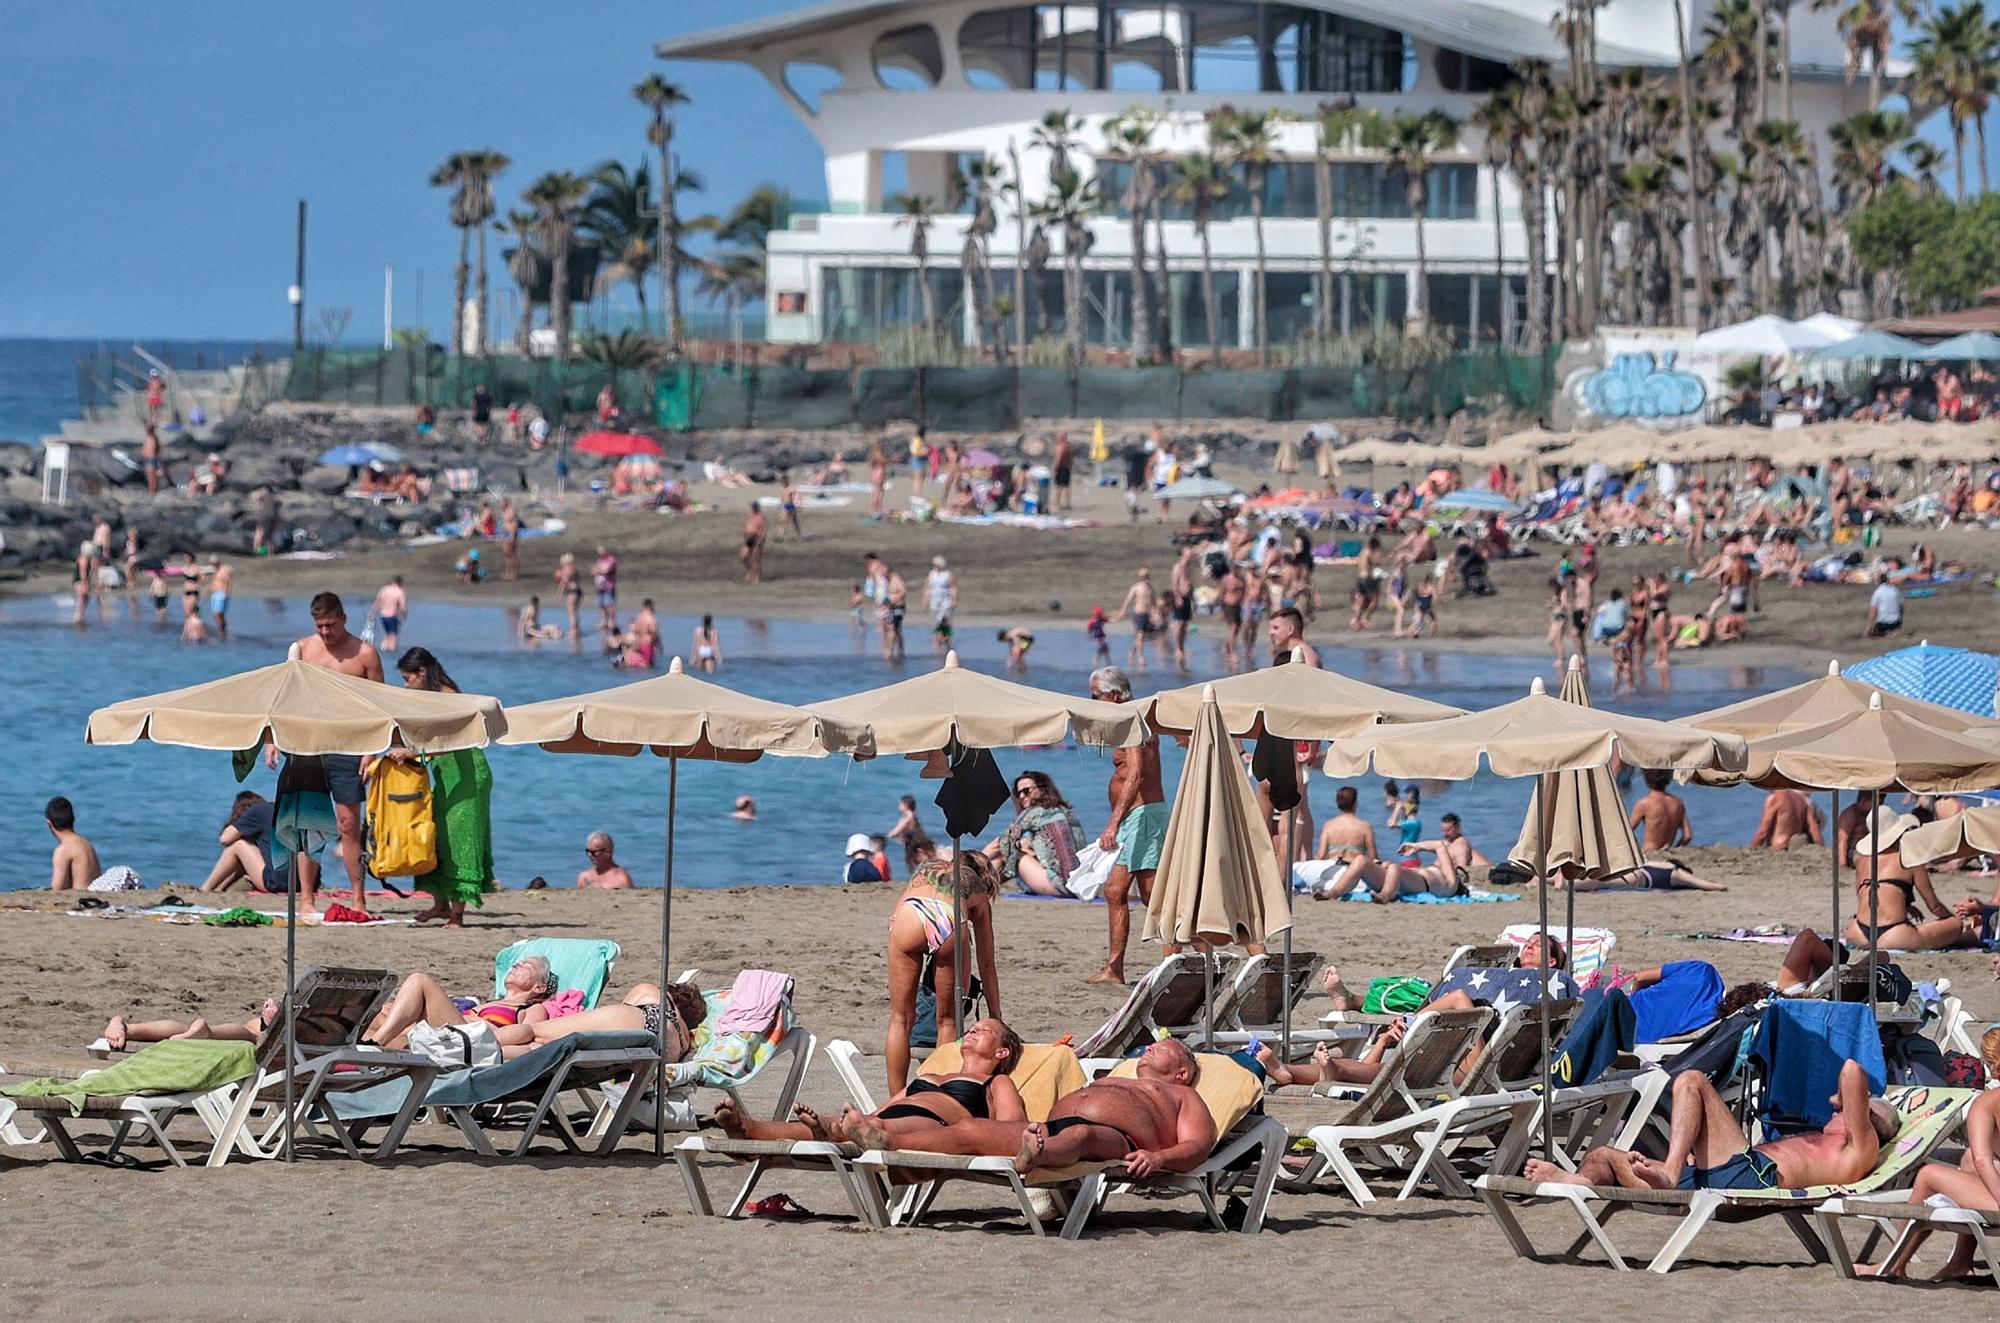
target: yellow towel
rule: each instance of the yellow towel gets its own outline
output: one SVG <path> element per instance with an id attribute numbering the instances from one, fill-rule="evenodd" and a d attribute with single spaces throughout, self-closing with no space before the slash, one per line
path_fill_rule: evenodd
<path id="1" fill-rule="evenodd" d="M 1086 1083 L 1083 1071 L 1073 1050 L 1066 1045 L 1026 1044 L 1021 1058 L 1011 1076 L 1031 1121 L 1046 1121 L 1057 1100 Z M 954 1042 L 937 1048 L 919 1067 L 919 1075 L 953 1075 L 963 1070 L 960 1043 Z"/>

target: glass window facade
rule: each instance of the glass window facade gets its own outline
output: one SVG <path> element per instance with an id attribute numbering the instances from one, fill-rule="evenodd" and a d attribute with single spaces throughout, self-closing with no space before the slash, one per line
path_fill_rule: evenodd
<path id="1" fill-rule="evenodd" d="M 1408 219 L 1411 215 L 1402 173 L 1381 162 L 1335 162 L 1331 168 L 1333 215 L 1342 218 L 1373 219 Z M 1312 219 L 1319 215 L 1313 162 L 1287 161 L 1268 168 L 1264 191 L 1267 218 Z M 1478 166 L 1466 163 L 1432 165 L 1429 172 L 1429 200 L 1425 219 L 1438 221 L 1478 219 Z M 1124 160 L 1098 160 L 1097 169 L 1109 214 L 1122 217 L 1130 214 L 1125 200 L 1133 166 Z M 1251 215 L 1249 192 L 1238 182 L 1214 208 L 1214 220 L 1225 220 Z M 1168 220 L 1190 220 L 1189 207 L 1171 199 L 1165 212 Z M 1174 167 L 1169 161 L 1158 168 L 1165 172 L 1164 183 L 1171 190 Z"/>

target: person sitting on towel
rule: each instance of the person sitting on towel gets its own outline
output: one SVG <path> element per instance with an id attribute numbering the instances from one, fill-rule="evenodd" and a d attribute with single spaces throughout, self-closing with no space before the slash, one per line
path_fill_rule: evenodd
<path id="1" fill-rule="evenodd" d="M 1135 1078 L 1103 1077 L 1058 1099 L 1047 1121 L 972 1117 L 911 1132 L 889 1130 L 879 1120 L 847 1113 L 833 1124 L 838 1136 L 869 1149 L 897 1149 L 968 1156 L 1013 1156 L 1016 1170 L 1053 1169 L 1085 1162 L 1124 1162 L 1126 1175 L 1137 1179 L 1159 1172 L 1190 1172 L 1207 1160 L 1217 1140 L 1214 1117 L 1194 1086 L 1200 1069 L 1192 1051 L 1178 1040 L 1159 1039 L 1148 1046 L 1138 1060 Z"/>
<path id="2" fill-rule="evenodd" d="M 1705 1189 L 1762 1191 L 1852 1184 L 1874 1170 L 1882 1147 L 1893 1140 L 1900 1125 L 1896 1111 L 1870 1096 L 1867 1075 L 1859 1063 L 1848 1059 L 1841 1069 L 1837 1092 L 1830 1098 L 1836 1113 L 1824 1129 L 1752 1146 L 1729 1105 L 1702 1072 L 1686 1071 L 1675 1078 L 1672 1088 L 1670 1141 L 1664 1160 L 1606 1146 L 1590 1150 L 1573 1173 L 1544 1160 L 1530 1160 L 1522 1174 L 1533 1181 L 1582 1185 L 1616 1185 L 1632 1189 Z"/>

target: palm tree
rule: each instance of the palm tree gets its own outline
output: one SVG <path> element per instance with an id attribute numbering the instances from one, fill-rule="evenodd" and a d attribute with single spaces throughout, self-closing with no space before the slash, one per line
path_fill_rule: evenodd
<path id="1" fill-rule="evenodd" d="M 555 356 L 559 362 L 566 362 L 570 356 L 572 307 L 569 296 L 569 260 L 576 229 L 576 211 L 589 192 L 589 182 L 570 171 L 550 171 L 525 190 L 523 197 L 535 208 L 537 233 L 550 261 L 550 320 L 555 339 Z"/>
<path id="2" fill-rule="evenodd" d="M 1551 331 L 1547 251 L 1546 191 L 1549 176 L 1543 165 L 1551 153 L 1545 119 L 1552 90 L 1550 65 L 1540 60 L 1521 60 L 1515 65 L 1516 83 L 1519 90 L 1519 112 L 1525 128 L 1510 165 L 1520 187 L 1527 266 L 1528 353 L 1540 357 L 1547 349 Z"/>
<path id="3" fill-rule="evenodd" d="M 1673 0 L 1673 16 L 1677 45 L 1677 72 L 1684 167 L 1687 173 L 1685 197 L 1691 212 L 1705 211 L 1701 166 L 1703 159 L 1702 145 L 1698 139 L 1687 20 L 1684 0 Z M 1706 330 L 1708 325 L 1709 265 L 1707 226 L 1698 218 L 1688 225 L 1692 251 L 1695 287 L 1694 317 L 1696 331 Z M 1686 315 L 1677 302 L 1671 321 Z"/>
<path id="4" fill-rule="evenodd" d="M 459 251 L 454 270 L 454 297 L 452 327 L 449 344 L 452 353 L 462 352 L 465 308 L 470 272 L 471 207 L 466 178 L 466 164 L 472 153 L 455 152 L 431 174 L 429 181 L 432 187 L 454 189 L 450 209 L 451 224 L 459 231 Z"/>
<path id="5" fill-rule="evenodd" d="M 1883 68 L 1892 50 L 1895 20 L 1900 19 L 1905 25 L 1914 25 L 1922 18 L 1928 6 L 1926 0 L 1810 0 L 1813 12 L 1836 11 L 1836 23 L 1845 47 L 1845 77 L 1850 86 L 1865 61 L 1869 76 L 1869 109 L 1874 110 L 1881 106 Z"/>
<path id="6" fill-rule="evenodd" d="M 1270 167 L 1276 162 L 1275 133 L 1278 126 L 1291 118 L 1279 110 L 1238 110 L 1225 106 L 1210 111 L 1207 116 L 1212 149 L 1218 149 L 1228 162 L 1241 169 L 1249 197 L 1253 226 L 1255 277 L 1251 296 L 1259 368 L 1268 367 L 1268 329 L 1266 288 L 1267 264 L 1264 230 L 1266 188 Z"/>
<path id="7" fill-rule="evenodd" d="M 1982 119 L 1991 102 L 1993 31 L 1978 0 L 1939 10 L 1910 44 L 1910 55 L 1914 66 L 1911 91 L 1915 96 L 1944 108 L 1953 136 L 1957 201 L 1966 201 L 1965 148 L 1968 124 L 1979 125 L 1981 188 L 1986 188 Z"/>
<path id="8" fill-rule="evenodd" d="M 1054 109 L 1045 113 L 1042 119 L 1030 132 L 1030 144 L 1048 152 L 1050 157 L 1050 175 L 1051 179 L 1059 172 L 1070 168 L 1072 154 L 1081 148 L 1082 122 L 1066 109 Z"/>
<path id="9" fill-rule="evenodd" d="M 587 361 L 600 364 L 607 369 L 609 386 L 616 397 L 620 371 L 642 371 L 658 364 L 666 355 L 663 343 L 642 331 L 625 328 L 613 335 L 597 332 L 587 332 L 578 339 L 579 355 Z"/>
<path id="10" fill-rule="evenodd" d="M 1013 211 L 1016 235 L 1013 280 L 1013 308 L 1016 348 L 1025 355 L 1028 345 L 1028 308 L 1030 293 L 1027 281 L 1027 266 L 1029 255 L 1029 204 L 1018 150 L 1011 136 L 1008 145 L 1009 172 L 999 189 Z"/>
<path id="11" fill-rule="evenodd" d="M 1220 367 L 1222 346 L 1219 333 L 1218 312 L 1210 234 L 1215 207 L 1228 197 L 1230 189 L 1229 171 L 1224 162 L 1212 152 L 1186 154 L 1180 159 L 1173 188 L 1174 198 L 1187 207 L 1200 246 L 1202 291 L 1211 364 Z"/>
<path id="12" fill-rule="evenodd" d="M 1945 164 L 1945 154 L 1939 146 L 1926 140 L 1914 139 L 1903 145 L 1903 154 L 1910 176 L 1917 186 L 1919 193 L 1934 196 L 1942 195 L 1943 191 L 1939 176 Z"/>
<path id="13" fill-rule="evenodd" d="M 986 324 L 996 308 L 990 257 L 990 238 L 997 229 L 996 197 L 1004 177 L 999 162 L 983 154 L 968 159 L 963 170 L 964 185 L 972 209 L 961 259 L 965 282 L 965 300 L 973 312 L 971 346 L 975 353 L 983 352 Z M 1005 352 L 1004 325 L 994 321 L 994 362 L 1002 362 Z"/>
<path id="14" fill-rule="evenodd" d="M 1440 110 L 1421 114 L 1405 113 L 1372 117 L 1364 131 L 1364 143 L 1384 154 L 1390 167 L 1403 176 L 1406 200 L 1415 224 L 1416 262 L 1415 319 L 1410 333 L 1419 334 L 1428 329 L 1427 257 L 1424 225 L 1429 199 L 1429 174 L 1434 158 L 1457 147 L 1459 123 Z"/>
<path id="15" fill-rule="evenodd" d="M 462 168 L 467 204 L 463 214 L 468 217 L 477 234 L 477 270 L 476 297 L 480 323 L 479 348 L 482 355 L 488 351 L 492 320 L 488 295 L 487 226 L 493 219 L 497 206 L 492 180 L 511 165 L 510 157 L 491 148 L 465 153 Z"/>
<path id="16" fill-rule="evenodd" d="M 1074 169 L 1066 167 L 1051 176 L 1049 194 L 1034 208 L 1037 218 L 1059 229 L 1064 239 L 1064 325 L 1068 361 L 1073 372 L 1083 364 L 1087 314 L 1084 297 L 1084 258 L 1091 244 L 1089 217 L 1101 208 L 1102 201 L 1096 179 L 1084 179 Z"/>
<path id="17" fill-rule="evenodd" d="M 511 210 L 495 228 L 516 238 L 516 247 L 508 256 L 508 272 L 516 283 L 522 308 L 515 327 L 516 350 L 523 358 L 530 355 L 535 301 L 533 291 L 538 282 L 543 255 L 536 244 L 536 215 L 531 211 Z"/>
<path id="18" fill-rule="evenodd" d="M 1146 223 L 1157 202 L 1153 138 L 1160 122 L 1157 114 L 1143 107 L 1135 107 L 1107 121 L 1103 130 L 1107 157 L 1128 163 L 1131 177 L 1121 202 L 1127 209 L 1130 232 L 1132 304 L 1131 354 L 1134 365 L 1142 365 L 1155 358 L 1154 319 L 1147 274 Z"/>
<path id="19" fill-rule="evenodd" d="M 1910 115 L 1900 110 L 1861 112 L 1830 127 L 1829 137 L 1833 145 L 1833 177 L 1842 211 L 1855 211 L 1874 202 L 1884 187 L 1899 177 L 1892 162 L 1894 153 L 1907 139 L 1911 130 Z"/>
<path id="20" fill-rule="evenodd" d="M 1323 346 L 1334 339 L 1332 232 L 1334 215 L 1333 156 L 1336 150 L 1350 150 L 1365 118 L 1352 96 L 1319 103 L 1314 116 L 1315 138 L 1314 174 L 1319 266 L 1316 292 L 1316 332 Z"/>
<path id="21" fill-rule="evenodd" d="M 915 259 L 924 337 L 928 341 L 937 335 L 937 321 L 934 296 L 928 277 L 929 237 L 936 220 L 936 213 L 929 199 L 923 195 L 904 193 L 889 199 L 889 210 L 898 214 L 897 227 L 908 226 L 911 232 L 911 254 Z"/>
<path id="22" fill-rule="evenodd" d="M 1521 85 L 1512 81 L 1495 91 L 1473 111 L 1468 122 L 1482 133 L 1483 154 L 1490 171 L 1493 197 L 1496 290 L 1504 308 L 1509 297 L 1504 250 L 1504 228 L 1500 199 L 1502 171 L 1510 168 L 1521 154 L 1527 130 L 1521 114 Z"/>
<path id="23" fill-rule="evenodd" d="M 671 150 L 674 126 L 670 110 L 691 100 L 685 90 L 654 73 L 633 87 L 633 96 L 651 112 L 647 133 L 648 142 L 657 150 L 659 156 L 661 201 L 657 216 L 657 254 L 660 264 L 661 304 L 665 334 L 671 351 L 678 355 L 682 342 L 682 320 L 678 288 L 685 259 L 680 247 L 680 227 L 676 203 L 678 188 Z"/>
<path id="24" fill-rule="evenodd" d="M 642 160 L 629 170 L 616 160 L 603 163 L 590 177 L 591 191 L 578 216 L 578 229 L 597 243 L 611 263 L 597 275 L 598 292 L 608 292 L 622 282 L 631 283 L 638 304 L 641 326 L 648 324 L 648 307 L 644 283 L 659 261 L 655 233 L 649 214 L 652 194 L 649 164 Z"/>

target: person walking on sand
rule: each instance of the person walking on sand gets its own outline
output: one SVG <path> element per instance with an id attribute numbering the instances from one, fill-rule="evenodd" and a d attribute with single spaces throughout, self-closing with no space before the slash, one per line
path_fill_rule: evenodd
<path id="1" fill-rule="evenodd" d="M 414 919 L 419 924 L 442 919 L 446 928 L 462 928 L 466 904 L 483 905 L 482 897 L 496 888 L 491 826 L 492 776 L 483 753 L 475 747 L 446 753 L 421 756 L 430 771 L 436 826 L 436 865 L 430 872 L 414 878 L 414 887 L 431 895 L 433 905 Z M 398 659 L 397 666 L 404 688 L 454 694 L 462 692 L 430 651 L 420 647 L 408 650 Z M 383 757 L 406 765 L 421 757 L 407 747 L 394 746 Z"/>
<path id="2" fill-rule="evenodd" d="M 352 888 L 353 908 L 366 912 L 365 877 L 362 862 L 364 783 L 359 755 L 287 756 L 279 775 L 277 797 L 280 803 L 289 792 L 319 792 L 332 800 L 341 856 Z M 380 655 L 374 647 L 350 633 L 343 603 L 335 593 L 321 592 L 308 603 L 315 630 L 289 647 L 287 658 L 377 683 L 385 681 Z M 302 908 L 316 911 L 317 863 L 301 853 L 294 856 Z M 266 767 L 279 768 L 279 752 L 274 742 L 265 744 Z"/>
<path id="3" fill-rule="evenodd" d="M 400 575 L 392 575 L 377 593 L 370 609 L 380 626 L 383 650 L 393 651 L 398 649 L 401 629 L 409 614 L 409 600 Z M 570 572 L 574 578 L 574 562 L 570 560 Z M 574 608 L 572 604 L 572 620 L 574 616 Z"/>
<path id="4" fill-rule="evenodd" d="M 768 520 L 755 500 L 749 504 L 742 528 L 742 545 L 738 556 L 744 568 L 744 582 L 752 584 L 761 583 L 764 546 L 768 535 Z"/>
<path id="5" fill-rule="evenodd" d="M 521 516 L 510 498 L 503 498 L 500 508 L 498 528 L 498 534 L 503 556 L 503 578 L 508 581 L 519 580 L 519 561 L 518 546 L 521 529 Z"/>
<path id="6" fill-rule="evenodd" d="M 591 570 L 601 618 L 601 627 L 606 634 L 615 631 L 617 624 L 616 614 L 618 561 L 605 546 L 599 545 Z M 572 638 L 576 634 L 572 628 Z"/>
<path id="7" fill-rule="evenodd" d="M 694 629 L 691 640 L 696 669 L 712 674 L 718 670 L 722 662 L 722 647 L 712 614 L 704 614 L 699 625 Z"/>
<path id="8" fill-rule="evenodd" d="M 787 537 L 803 540 L 804 535 L 798 512 L 799 494 L 798 487 L 789 470 L 783 476 L 780 499 L 782 519 L 776 536 L 781 540 Z"/>
<path id="9" fill-rule="evenodd" d="M 1158 602 L 1157 593 L 1150 581 L 1150 569 L 1142 566 L 1136 572 L 1136 578 L 1118 607 L 1118 614 L 1129 618 L 1134 632 L 1127 659 L 1138 671 L 1145 671 L 1145 648 L 1154 631 L 1156 609 Z"/>
<path id="10" fill-rule="evenodd" d="M 869 454 L 870 520 L 881 520 L 885 515 L 886 491 L 888 479 L 888 460 L 880 438 L 871 443 Z"/>
<path id="11" fill-rule="evenodd" d="M 1125 984 L 1124 962 L 1130 924 L 1127 902 L 1131 887 L 1137 886 L 1142 902 L 1148 903 L 1164 843 L 1168 816 L 1163 790 L 1158 738 L 1149 738 L 1138 746 L 1112 751 L 1113 771 L 1108 791 L 1110 818 L 1097 843 L 1103 851 L 1116 851 L 1116 861 L 1103 891 L 1108 913 L 1108 951 L 1105 966 L 1088 982 Z M 1124 704 L 1132 699 L 1132 683 L 1125 671 L 1107 665 L 1094 671 L 1089 679 L 1091 699 Z"/>
<path id="12" fill-rule="evenodd" d="M 1066 512 L 1072 509 L 1072 487 L 1075 450 L 1067 431 L 1059 430 L 1055 435 L 1051 464 L 1052 470 L 1052 509 L 1057 512 Z"/>

